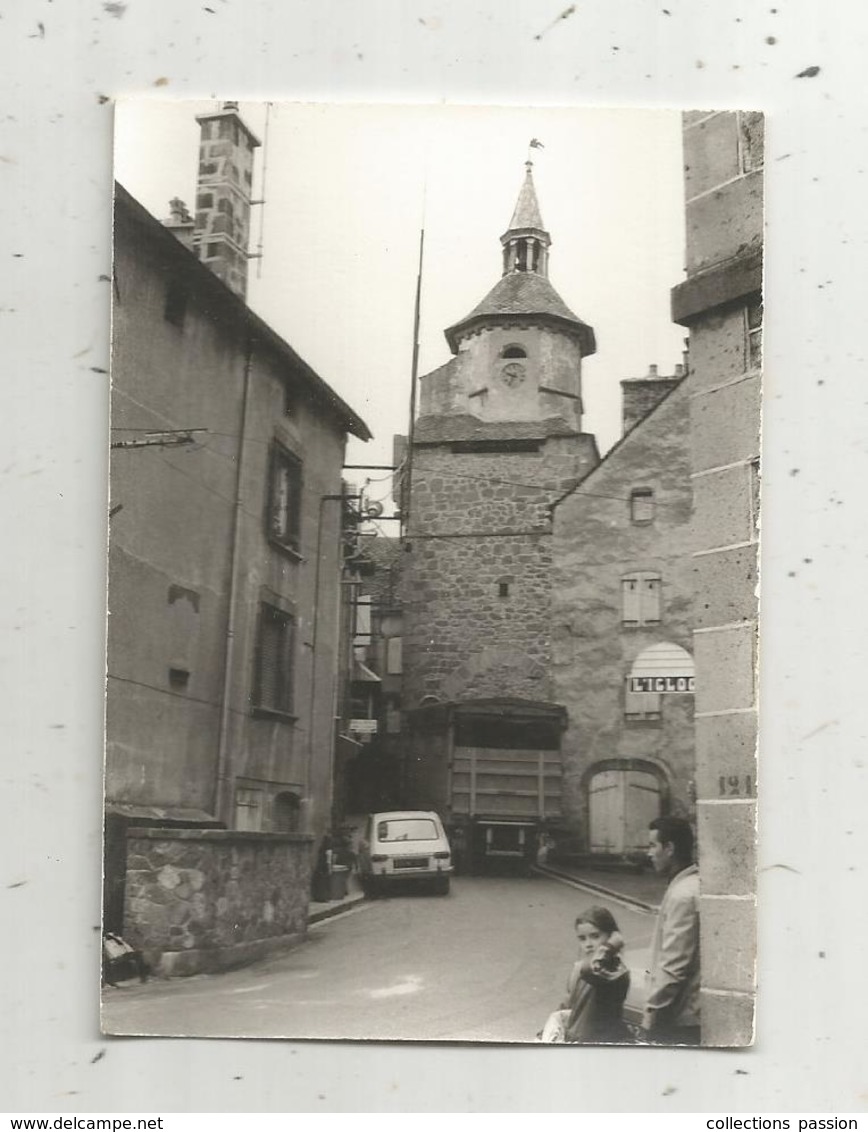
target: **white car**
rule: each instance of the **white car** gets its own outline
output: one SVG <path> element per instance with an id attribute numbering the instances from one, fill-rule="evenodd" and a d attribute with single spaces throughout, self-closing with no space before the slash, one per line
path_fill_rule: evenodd
<path id="1" fill-rule="evenodd" d="M 450 846 L 439 816 L 433 811 L 389 811 L 369 815 L 359 847 L 359 873 L 363 887 L 368 894 L 374 895 L 389 885 L 400 882 L 417 881 L 428 882 L 440 896 L 448 894 L 453 869 Z"/>

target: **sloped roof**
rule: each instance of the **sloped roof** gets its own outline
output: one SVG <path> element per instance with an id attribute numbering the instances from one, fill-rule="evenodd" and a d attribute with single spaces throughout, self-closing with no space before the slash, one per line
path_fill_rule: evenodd
<path id="1" fill-rule="evenodd" d="M 479 304 L 463 319 L 446 330 L 445 334 L 451 349 L 457 353 L 459 339 L 473 327 L 481 323 L 510 321 L 518 315 L 547 320 L 580 338 L 583 356 L 595 353 L 596 347 L 593 329 L 570 310 L 558 294 L 547 278 L 535 272 L 515 271 L 503 276 Z"/>
<path id="2" fill-rule="evenodd" d="M 545 231 L 532 177 L 532 163 L 528 162 L 525 177 L 508 230 L 523 229 L 534 229 Z"/>
<path id="3" fill-rule="evenodd" d="M 456 414 L 419 417 L 416 423 L 414 434 L 414 444 L 433 444 L 447 442 L 474 440 L 543 440 L 552 437 L 572 437 L 583 435 L 561 417 L 552 417 L 541 420 L 495 421 L 484 422 L 471 414 Z"/>
<path id="4" fill-rule="evenodd" d="M 606 452 L 601 460 L 590 469 L 584 477 L 551 504 L 552 511 L 568 498 L 577 493 L 581 493 L 580 489 L 586 486 L 589 480 L 597 474 L 607 472 L 620 452 L 646 423 L 662 411 L 663 407 L 669 405 L 674 394 L 680 389 L 686 389 L 686 375 L 672 385 L 671 389 L 666 393 L 644 417 L 639 418 L 629 430 L 622 435 L 610 449 Z"/>
<path id="5" fill-rule="evenodd" d="M 372 433 L 364 421 L 287 342 L 204 264 L 119 183 L 115 182 L 114 208 L 116 224 L 120 216 L 128 221 L 179 271 L 196 287 L 200 294 L 209 296 L 221 306 L 220 317 L 248 331 L 253 338 L 266 344 L 303 384 L 312 398 L 335 416 L 344 429 L 364 441 L 372 439 Z"/>

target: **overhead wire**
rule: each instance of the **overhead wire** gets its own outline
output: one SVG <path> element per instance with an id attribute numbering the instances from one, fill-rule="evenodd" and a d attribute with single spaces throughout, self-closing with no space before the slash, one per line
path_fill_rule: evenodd
<path id="1" fill-rule="evenodd" d="M 520 481 L 498 477 L 458 472 L 451 469 L 439 468 L 433 474 L 487 483 L 518 487 L 564 495 L 578 495 L 630 503 L 630 496 L 588 491 L 579 485 L 572 489 L 566 488 L 561 484 L 545 484 Z M 235 457 L 200 441 L 196 441 L 187 449 L 188 453 L 201 449 L 207 450 L 218 456 L 234 462 Z M 367 478 L 364 487 L 369 483 L 381 483 L 399 475 L 403 465 L 399 465 L 396 470 L 381 477 Z M 239 439 L 239 434 L 209 429 L 204 429 L 208 435 Z M 134 432 L 154 432 L 153 428 L 136 429 L 127 427 L 113 427 L 111 431 Z M 248 442 L 269 446 L 274 442 L 270 439 L 261 440 L 250 437 Z M 392 495 L 390 491 L 374 500 L 380 502 Z M 664 501 L 659 501 L 657 505 L 662 507 L 670 506 Z"/>

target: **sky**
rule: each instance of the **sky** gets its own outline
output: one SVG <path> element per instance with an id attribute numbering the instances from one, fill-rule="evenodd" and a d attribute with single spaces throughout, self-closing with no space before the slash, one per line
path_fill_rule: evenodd
<path id="1" fill-rule="evenodd" d="M 251 260 L 247 301 L 368 423 L 375 440 L 348 445 L 347 463 L 391 464 L 392 435 L 408 431 L 413 315 L 421 227 L 425 229 L 420 336 L 420 375 L 438 367 L 451 356 L 442 331 L 473 309 L 501 277 L 501 235 L 508 226 L 530 155 L 543 220 L 552 238 L 549 279 L 568 306 L 596 331 L 597 353 L 583 362 L 584 430 L 595 433 L 604 453 L 620 435 L 620 379 L 645 375 L 652 362 L 667 374 L 681 361 L 685 331 L 669 320 L 669 292 L 684 276 L 684 227 L 680 112 L 663 110 L 277 103 L 239 103 L 241 116 L 265 145 L 257 151 L 253 195 L 266 203 L 254 209 L 250 251 L 257 251 L 262 224 L 262 260 Z M 194 207 L 199 131 L 194 115 L 219 108 L 215 101 L 122 100 L 116 108 L 115 176 L 155 217 L 168 217 L 168 201 L 177 195 Z M 388 497 L 387 472 L 374 470 L 346 475 L 359 486 L 369 477 L 368 498 Z M 528 150 L 531 137 L 543 146 Z"/>

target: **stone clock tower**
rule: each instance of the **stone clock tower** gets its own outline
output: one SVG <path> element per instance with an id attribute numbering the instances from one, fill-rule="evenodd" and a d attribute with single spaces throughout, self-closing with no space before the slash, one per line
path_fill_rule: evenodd
<path id="1" fill-rule="evenodd" d="M 551 506 L 600 460 L 593 436 L 582 432 L 581 360 L 595 351 L 594 330 L 571 311 L 548 280 L 551 239 L 542 221 L 529 162 L 510 225 L 502 237 L 502 277 L 479 304 L 445 332 L 453 358 L 421 379 L 420 414 L 414 434 L 405 579 L 404 709 L 411 710 L 424 702 L 504 697 L 541 701 L 551 699 L 550 668 Z"/>

